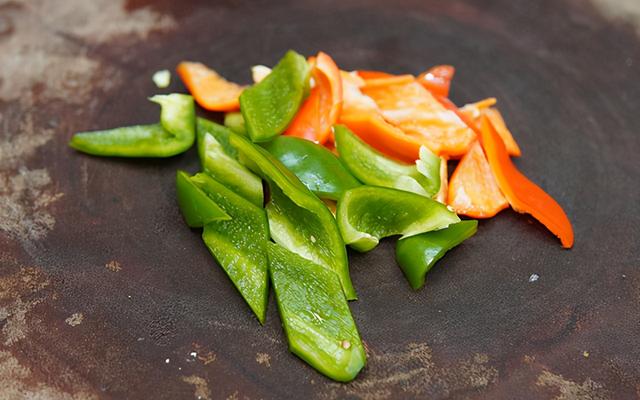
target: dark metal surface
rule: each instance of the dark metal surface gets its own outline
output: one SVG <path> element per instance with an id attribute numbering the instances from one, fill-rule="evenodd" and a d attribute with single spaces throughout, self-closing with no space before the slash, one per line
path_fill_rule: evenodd
<path id="1" fill-rule="evenodd" d="M 0 1 L 0 398 L 98 398 L 165 399 L 352 398 L 631 399 L 640 397 L 640 118 L 640 40 L 637 35 L 639 11 L 635 1 L 459 1 L 334 1 L 312 2 L 238 1 L 196 2 L 42 1 Z M 394 262 L 392 240 L 366 255 L 351 254 L 352 277 L 361 299 L 350 304 L 369 353 L 369 364 L 355 382 L 345 385 L 330 382 L 288 353 L 273 298 L 265 327 L 260 327 L 219 267 L 215 266 L 196 232 L 185 227 L 175 203 L 174 172 L 179 168 L 197 170 L 195 150 L 168 160 L 144 161 L 91 158 L 74 152 L 65 145 L 74 131 L 156 121 L 159 110 L 144 98 L 160 91 L 151 84 L 150 74 L 187 58 L 208 63 L 233 80 L 248 82 L 248 66 L 259 63 L 272 65 L 289 47 L 310 55 L 321 49 L 331 54 L 344 69 L 363 68 L 415 73 L 435 63 L 450 63 L 458 67 L 452 97 L 459 104 L 494 95 L 524 152 L 517 166 L 563 204 L 575 227 L 576 248 L 564 252 L 556 239 L 528 217 L 509 211 L 481 224 L 477 235 L 445 257 L 431 273 L 423 291 L 412 292 Z M 170 90 L 185 90 L 175 76 Z M 527 282 L 533 273 L 541 276 L 537 282 Z"/>

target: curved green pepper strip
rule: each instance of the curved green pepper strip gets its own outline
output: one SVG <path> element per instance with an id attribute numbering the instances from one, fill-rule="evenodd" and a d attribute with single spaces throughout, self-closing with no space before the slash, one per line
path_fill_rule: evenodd
<path id="1" fill-rule="evenodd" d="M 311 141 L 291 136 L 280 136 L 262 145 L 267 150 L 299 178 L 302 183 L 321 198 L 336 200 L 347 190 L 361 185 L 345 167 L 339 159 L 328 149 Z"/>
<path id="2" fill-rule="evenodd" d="M 177 171 L 176 180 L 177 197 L 179 206 L 186 222 L 188 226 L 193 228 L 202 227 L 211 222 L 219 220 L 228 220 L 232 218 L 223 210 L 204 192 L 191 180 L 188 174 L 183 171 Z"/>
<path id="3" fill-rule="evenodd" d="M 237 160 L 238 152 L 229 142 L 229 137 L 232 133 L 226 128 L 220 125 L 202 118 L 197 118 L 197 127 L 198 151 L 203 170 L 230 189 L 258 206 L 263 207 L 263 188 L 261 179 L 250 171 Z"/>
<path id="4" fill-rule="evenodd" d="M 416 161 L 416 165 L 405 164 L 392 160 L 368 145 L 343 125 L 334 126 L 336 147 L 344 163 L 354 176 L 366 184 L 370 185 L 388 187 L 412 192 L 429 197 L 435 196 L 440 187 L 440 158 L 433 154 L 424 145 L 420 150 L 420 159 Z"/>
<path id="5" fill-rule="evenodd" d="M 175 94 L 157 95 L 150 98 L 150 100 L 161 105 L 160 124 L 140 125 L 107 130 L 77 133 L 73 136 L 69 144 L 74 149 L 90 154 L 100 156 L 135 157 L 168 157 L 176 155 L 185 151 L 193 145 L 195 138 L 195 108 L 193 99 L 190 95 Z"/>
<path id="6" fill-rule="evenodd" d="M 239 99 L 241 111 L 251 140 L 255 142 L 267 141 L 283 132 L 292 120 L 299 108 L 309 85 L 310 68 L 304 57 L 290 49 L 269 74 L 262 81 L 243 91 Z"/>
<path id="7" fill-rule="evenodd" d="M 229 129 L 235 133 L 240 135 L 247 136 L 246 128 L 243 116 L 242 116 L 241 112 L 229 112 L 225 114 L 224 121 L 224 125 Z"/>
<path id="8" fill-rule="evenodd" d="M 232 219 L 215 221 L 204 226 L 202 237 L 206 245 L 219 264 L 225 271 L 261 323 L 265 320 L 268 298 L 268 260 L 266 250 L 266 244 L 269 239 L 268 223 L 264 209 L 253 204 L 227 188 L 205 173 L 198 173 L 189 179 L 197 186 L 229 215 Z"/>
<path id="9" fill-rule="evenodd" d="M 366 252 L 377 246 L 381 238 L 400 234 L 406 237 L 433 230 L 441 229 L 460 221 L 456 214 L 448 210 L 446 206 L 436 201 L 414 193 L 388 188 L 369 186 L 363 186 L 346 191 L 338 203 L 336 219 L 345 242 L 357 251 Z"/>
<path id="10" fill-rule="evenodd" d="M 290 250 L 319 264 L 329 266 L 339 277 L 345 296 L 349 301 L 357 298 L 349 274 L 346 248 L 333 216 L 323 202 L 317 197 L 291 172 L 268 152 L 239 135 L 232 134 L 229 141 L 239 152 L 240 159 L 269 182 L 272 195 L 271 201 L 267 206 L 271 235 L 273 240 Z"/>
<path id="11" fill-rule="evenodd" d="M 397 242 L 396 249 L 396 259 L 405 276 L 413 289 L 419 289 L 424 285 L 426 274 L 441 257 L 448 251 L 476 233 L 478 222 L 475 220 L 466 220 L 448 226 L 447 228 L 436 231 L 428 232 L 402 239 Z"/>
<path id="12" fill-rule="evenodd" d="M 268 243 L 269 270 L 282 322 L 289 344 L 290 351 L 308 363 L 314 368 L 328 377 L 337 381 L 346 382 L 353 380 L 366 363 L 366 354 L 346 300 L 341 294 L 341 285 L 338 277 L 333 271 L 297 255 L 275 243 Z"/>

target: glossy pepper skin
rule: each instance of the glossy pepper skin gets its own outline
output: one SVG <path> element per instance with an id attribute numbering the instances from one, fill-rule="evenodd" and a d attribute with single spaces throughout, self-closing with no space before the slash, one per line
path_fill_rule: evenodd
<path id="1" fill-rule="evenodd" d="M 232 218 L 215 202 L 193 182 L 188 174 L 183 171 L 177 171 L 176 180 L 176 186 L 178 203 L 184 218 L 188 226 L 192 228 L 202 227 L 209 223 L 220 220 L 228 220 Z"/>
<path id="2" fill-rule="evenodd" d="M 224 126 L 226 127 L 235 133 L 241 135 L 246 136 L 247 134 L 246 128 L 243 116 L 240 112 L 229 112 L 225 114 L 224 121 Z"/>
<path id="3" fill-rule="evenodd" d="M 195 138 L 195 108 L 193 99 L 190 95 L 175 94 L 157 95 L 150 98 L 150 100 L 161 105 L 160 123 L 117 128 L 108 130 L 77 133 L 73 136 L 69 144 L 72 148 L 85 153 L 100 156 L 135 157 L 168 157 L 176 155 L 185 151 L 193 145 Z"/>
<path id="4" fill-rule="evenodd" d="M 295 116 L 309 88 L 310 67 L 304 57 L 290 49 L 271 72 L 260 82 L 245 90 L 240 97 L 240 106 L 249 136 L 253 142 L 260 142 L 267 141 L 283 132 Z"/>
<path id="5" fill-rule="evenodd" d="M 414 193 L 389 188 L 369 186 L 362 186 L 345 192 L 338 202 L 336 218 L 339 228 L 345 242 L 357 251 L 364 252 L 371 250 L 376 247 L 381 238 L 400 234 L 404 238 L 433 230 L 441 229 L 460 221 L 456 214 L 448 210 L 446 206 L 436 201 Z"/>
<path id="6" fill-rule="evenodd" d="M 233 133 L 223 126 L 202 118 L 197 118 L 197 139 L 198 151 L 201 162 L 202 169 L 217 180 L 238 194 L 250 201 L 255 205 L 262 207 L 263 203 L 263 188 L 261 179 L 245 167 L 237 160 L 238 152 L 229 142 L 229 138 Z"/>
<path id="7" fill-rule="evenodd" d="M 476 233 L 478 224 L 476 220 L 466 220 L 451 225 L 443 229 L 420 234 L 399 240 L 396 245 L 396 259 L 411 287 L 416 290 L 424 286 L 426 274 L 433 266 L 436 262 L 444 256 L 446 252 L 459 244 Z"/>
<path id="8" fill-rule="evenodd" d="M 414 165 L 401 163 L 391 159 L 367 144 L 354 134 L 345 125 L 336 125 L 334 129 L 336 146 L 341 159 L 354 176 L 366 184 L 370 185 L 394 188 L 411 192 L 430 197 L 436 194 L 440 187 L 440 158 L 436 156 L 425 147 L 420 148 L 420 157 Z"/>
<path id="9" fill-rule="evenodd" d="M 268 298 L 268 260 L 266 250 L 266 244 L 269 239 L 268 224 L 264 209 L 253 204 L 227 188 L 205 173 L 198 173 L 189 179 L 197 186 L 229 215 L 232 219 L 214 221 L 204 226 L 202 237 L 205 244 L 218 263 L 222 267 L 261 323 L 265 320 Z"/>
<path id="10" fill-rule="evenodd" d="M 338 274 L 345 296 L 349 301 L 357 298 L 349 274 L 346 248 L 332 214 L 322 201 L 317 197 L 290 171 L 279 161 L 263 148 L 252 143 L 248 139 L 235 134 L 230 137 L 230 143 L 238 150 L 240 161 L 267 180 L 272 193 L 271 200 L 267 207 L 271 236 L 276 243 L 317 263 L 330 268 Z"/>
<path id="11" fill-rule="evenodd" d="M 332 152 L 325 147 L 314 143 L 308 140 L 290 136 L 279 136 L 262 146 L 299 178 L 302 183 L 320 198 L 336 200 L 347 190 L 362 185 Z"/>
<path id="12" fill-rule="evenodd" d="M 321 373 L 334 380 L 344 382 L 353 380 L 366 363 L 365 351 L 346 300 L 342 295 L 339 278 L 333 271 L 295 254 L 275 243 L 268 243 L 269 271 L 283 325 L 291 351 Z"/>

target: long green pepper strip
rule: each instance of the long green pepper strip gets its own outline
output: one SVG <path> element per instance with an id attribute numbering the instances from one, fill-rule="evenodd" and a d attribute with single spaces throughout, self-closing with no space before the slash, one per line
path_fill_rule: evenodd
<path id="1" fill-rule="evenodd" d="M 150 98 L 151 101 L 160 104 L 161 108 L 160 123 L 117 128 L 109 130 L 76 133 L 68 144 L 73 148 L 79 151 L 99 156 L 136 157 L 170 157 L 186 151 L 193 145 L 195 138 L 195 108 L 193 99 L 190 95 L 175 94 L 157 95 Z"/>
<path id="2" fill-rule="evenodd" d="M 350 173 L 342 163 L 331 151 L 324 147 L 308 140 L 289 136 L 279 136 L 263 145 L 269 152 L 298 177 L 303 184 L 321 198 L 336 200 L 347 190 L 362 185 L 359 181 Z"/>
<path id="3" fill-rule="evenodd" d="M 290 49 L 266 78 L 253 86 L 243 91 L 239 99 L 241 110 L 249 136 L 253 142 L 260 142 L 267 141 L 283 132 L 294 117 L 298 110 L 309 87 L 310 68 L 304 57 Z"/>
<path id="4" fill-rule="evenodd" d="M 223 126 L 202 118 L 197 118 L 197 134 L 198 152 L 203 170 L 232 190 L 250 201 L 257 206 L 263 207 L 263 188 L 261 179 L 250 171 L 237 160 L 238 152 L 229 142 L 229 138 L 233 133 Z"/>
<path id="5" fill-rule="evenodd" d="M 404 273 L 412 288 L 417 290 L 423 286 L 425 282 L 425 277 L 427 273 L 439 259 L 443 257 L 447 251 L 458 245 L 476 233 L 478 222 L 475 220 L 466 220 L 450 225 L 444 229 L 424 233 L 399 240 L 396 245 L 396 259 L 400 267 Z"/>
<path id="6" fill-rule="evenodd" d="M 267 206 L 271 233 L 274 240 L 289 250 L 302 255 L 319 264 L 328 266 L 338 274 L 345 296 L 349 301 L 357 298 L 349 274 L 346 248 L 332 214 L 321 200 L 317 197 L 292 173 L 280 162 L 264 149 L 250 142 L 244 137 L 232 134 L 229 141 L 239 152 L 239 159 L 269 182 L 272 193 L 272 202 Z M 305 226 L 297 221 L 297 218 L 304 218 Z"/>
<path id="7" fill-rule="evenodd" d="M 202 238 L 211 253 L 225 271 L 261 323 L 265 320 L 268 298 L 268 262 L 266 250 L 266 244 L 269 239 L 268 223 L 264 209 L 256 206 L 227 188 L 205 173 L 199 173 L 189 178 L 232 218 L 228 220 L 219 220 L 204 226 Z"/>
<path id="8" fill-rule="evenodd" d="M 336 381 L 347 382 L 353 380 L 366 363 L 365 351 L 347 302 L 343 296 L 339 278 L 333 271 L 297 255 L 275 243 L 268 243 L 269 270 L 282 322 L 289 344 L 290 351 L 295 354 L 323 374 Z"/>
<path id="9" fill-rule="evenodd" d="M 433 196 L 440 190 L 440 158 L 433 154 L 425 147 L 420 148 L 420 159 L 416 161 L 416 165 L 405 164 L 392 160 L 368 145 L 343 125 L 334 125 L 336 147 L 341 159 L 354 176 L 366 184 L 376 186 L 390 187 L 415 193 L 429 197 Z"/>
<path id="10" fill-rule="evenodd" d="M 369 186 L 363 186 L 346 191 L 338 203 L 336 219 L 345 242 L 357 251 L 365 252 L 374 249 L 382 238 L 394 235 L 403 235 L 403 238 L 430 231 L 444 228 L 451 224 L 461 221 L 456 214 L 450 211 L 442 204 L 436 201 L 414 193 L 388 188 Z"/>

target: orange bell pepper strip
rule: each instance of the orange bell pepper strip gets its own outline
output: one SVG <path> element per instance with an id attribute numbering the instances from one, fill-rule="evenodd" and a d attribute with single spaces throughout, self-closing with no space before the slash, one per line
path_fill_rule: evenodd
<path id="1" fill-rule="evenodd" d="M 201 63 L 183 61 L 177 66 L 176 70 L 187 88 L 199 105 L 204 108 L 211 111 L 234 111 L 240 108 L 238 99 L 244 87 L 232 82 L 226 80 L 216 72 Z"/>
<path id="2" fill-rule="evenodd" d="M 479 142 L 475 141 L 468 153 L 461 159 L 453 174 L 449 183 L 448 203 L 457 213 L 474 218 L 488 218 L 492 217 L 502 210 L 509 207 L 509 203 L 500 190 Z"/>
<path id="3" fill-rule="evenodd" d="M 369 79 L 365 79 L 364 88 L 376 88 L 383 87 L 389 85 L 409 83 L 415 80 L 415 76 L 408 74 L 401 75 L 395 76 L 385 77 Z"/>
<path id="4" fill-rule="evenodd" d="M 500 112 L 497 108 L 493 107 L 496 102 L 496 98 L 488 98 L 478 102 L 466 105 L 459 109 L 459 111 L 466 115 L 469 119 L 474 121 L 476 124 L 479 123 L 481 115 L 486 115 L 491 121 L 493 125 L 503 140 L 508 151 L 509 155 L 518 157 L 521 155 L 521 151 L 511 132 L 508 128 Z"/>
<path id="5" fill-rule="evenodd" d="M 315 84 L 310 93 L 284 134 L 303 138 L 323 145 L 329 138 L 332 126 L 337 122 L 342 109 L 343 97 L 342 79 L 340 71 L 331 57 L 321 51 L 312 61 L 313 68 L 312 72 Z"/>
<path id="6" fill-rule="evenodd" d="M 419 157 L 419 150 L 422 144 L 419 140 L 407 135 L 400 129 L 388 123 L 379 114 L 362 112 L 364 113 L 343 113 L 340 118 L 340 123 L 344 124 L 364 141 L 381 152 L 393 158 L 410 163 L 414 163 Z"/>
<path id="7" fill-rule="evenodd" d="M 422 86 L 433 94 L 438 96 L 449 97 L 450 85 L 455 73 L 455 68 L 450 65 L 438 65 L 440 66 L 435 66 L 420 74 L 417 79 Z"/>
<path id="8" fill-rule="evenodd" d="M 377 87 L 363 87 L 362 92 L 373 99 L 376 103 L 385 119 L 406 133 L 425 144 L 436 155 L 451 158 L 459 158 L 465 154 L 477 136 L 456 114 L 439 103 L 433 95 L 414 79 L 408 82 L 388 85 Z"/>
<path id="9" fill-rule="evenodd" d="M 523 175 L 515 166 L 510 159 L 503 141 L 490 120 L 487 116 L 481 116 L 481 141 L 491 169 L 501 190 L 514 210 L 521 213 L 528 213 L 538 220 L 550 231 L 559 238 L 564 248 L 572 248 L 574 241 L 574 233 L 570 221 L 561 206 L 549 195 Z"/>
<path id="10" fill-rule="evenodd" d="M 364 80 L 387 78 L 395 77 L 393 76 L 395 75 L 384 72 L 378 71 L 363 70 L 359 70 L 355 72 L 358 76 Z"/>

